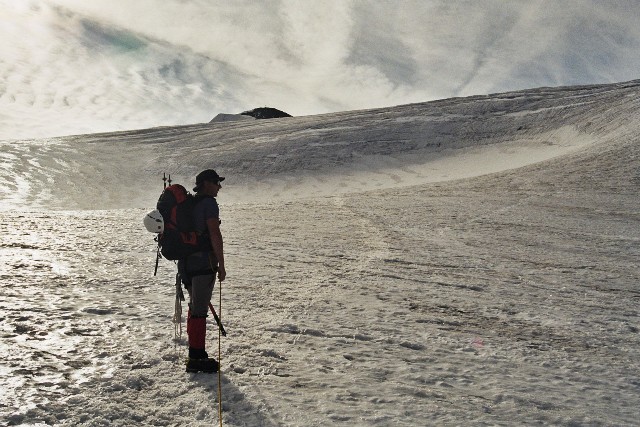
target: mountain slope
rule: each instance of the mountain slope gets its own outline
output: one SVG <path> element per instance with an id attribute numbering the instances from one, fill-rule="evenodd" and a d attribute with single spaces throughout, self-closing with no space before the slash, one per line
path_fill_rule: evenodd
<path id="1" fill-rule="evenodd" d="M 587 145 L 612 141 L 638 134 L 638 80 L 621 84 L 557 88 L 542 88 L 510 93 L 452 99 L 380 109 L 347 112 L 267 121 L 218 123 L 77 136 L 45 140 L 1 142 L 3 155 L 1 190 L 4 210 L 15 206 L 52 206 L 62 208 L 102 208 L 152 205 L 160 187 L 162 173 L 167 172 L 188 186 L 199 170 L 213 167 L 228 177 L 229 199 L 238 201 L 277 197 L 299 197 L 395 187 L 481 175 L 555 157 Z"/>

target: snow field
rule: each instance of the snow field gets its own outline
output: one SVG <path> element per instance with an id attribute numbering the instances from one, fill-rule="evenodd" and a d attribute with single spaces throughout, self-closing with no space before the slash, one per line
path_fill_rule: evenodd
<path id="1" fill-rule="evenodd" d="M 220 198 L 229 279 L 223 283 L 222 319 L 230 336 L 222 340 L 224 423 L 231 426 L 368 425 L 635 425 L 640 414 L 638 286 L 640 156 L 637 85 L 631 83 L 598 87 L 549 89 L 281 121 L 170 128 L 44 141 L 4 142 L 0 256 L 2 339 L 0 343 L 0 419 L 8 425 L 209 425 L 217 423 L 217 376 L 184 373 L 185 339 L 173 340 L 174 266 L 163 260 L 156 278 L 152 277 L 156 247 L 140 221 L 157 196 L 143 193 L 159 186 L 157 170 L 172 169 L 184 184 L 194 170 L 213 165 L 228 177 Z M 446 166 L 447 178 L 429 171 L 436 162 Z M 42 211 L 49 202 L 66 206 L 65 210 Z M 211 352 L 218 350 L 212 327 L 208 339 Z M 121 209 L 132 196 L 140 208 Z M 180 143 L 186 150 L 170 157 Z"/>

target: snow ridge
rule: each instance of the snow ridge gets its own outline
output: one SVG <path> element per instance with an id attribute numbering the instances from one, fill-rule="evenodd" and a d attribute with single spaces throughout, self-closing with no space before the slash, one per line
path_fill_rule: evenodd
<path id="1" fill-rule="evenodd" d="M 171 173 L 176 180 L 189 185 L 196 173 L 205 168 L 214 168 L 229 177 L 229 196 L 233 201 L 313 196 L 374 190 L 477 176 L 558 156 L 590 144 L 636 133 L 638 80 L 622 84 L 538 89 L 485 96 L 452 99 L 387 108 L 273 120 L 226 122 L 39 140 L 1 142 L 3 155 L 12 161 L 3 162 L 0 192 L 5 206 L 46 206 L 89 209 L 153 206 L 163 172 Z M 128 192 L 103 192 L 106 187 L 126 187 Z"/>

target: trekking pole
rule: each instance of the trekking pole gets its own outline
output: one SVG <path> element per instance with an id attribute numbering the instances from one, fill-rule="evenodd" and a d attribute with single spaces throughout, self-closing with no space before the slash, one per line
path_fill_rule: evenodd
<path id="1" fill-rule="evenodd" d="M 212 304 L 210 303 L 209 302 L 209 307 L 211 311 L 218 326 L 219 330 L 222 335 L 226 337 L 226 335 L 227 335 L 223 325 L 222 325 L 221 321 L 216 312 Z"/>
<path id="2" fill-rule="evenodd" d="M 162 177 L 163 183 L 163 189 L 166 189 L 167 183 L 166 173 L 163 172 L 163 179 Z"/>

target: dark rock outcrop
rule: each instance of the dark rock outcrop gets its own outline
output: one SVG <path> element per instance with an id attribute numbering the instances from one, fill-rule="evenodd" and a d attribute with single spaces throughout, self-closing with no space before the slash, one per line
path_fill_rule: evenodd
<path id="1" fill-rule="evenodd" d="M 260 107 L 252 110 L 242 112 L 241 115 L 244 115 L 253 117 L 256 119 L 267 119 L 289 117 L 293 117 L 287 113 L 277 109 L 268 107 Z"/>

